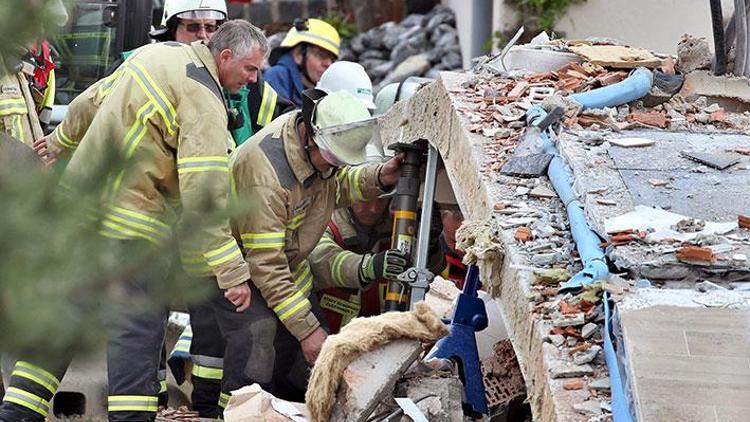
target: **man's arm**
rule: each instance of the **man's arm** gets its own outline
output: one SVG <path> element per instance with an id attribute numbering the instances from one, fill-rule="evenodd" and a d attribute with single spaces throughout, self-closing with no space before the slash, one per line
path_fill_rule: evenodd
<path id="1" fill-rule="evenodd" d="M 344 249 L 336 243 L 330 229 L 327 229 L 311 253 L 308 258 L 315 280 L 315 289 L 320 290 L 329 288 L 338 287 L 358 289 L 364 287 L 360 281 L 359 271 L 363 256 Z"/>

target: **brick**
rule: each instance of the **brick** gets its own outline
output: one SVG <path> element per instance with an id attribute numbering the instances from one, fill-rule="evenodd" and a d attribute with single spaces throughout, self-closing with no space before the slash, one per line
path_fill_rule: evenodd
<path id="1" fill-rule="evenodd" d="M 738 224 L 740 228 L 750 229 L 750 216 L 746 216 L 740 215 L 738 217 Z"/>
<path id="2" fill-rule="evenodd" d="M 653 112 L 635 112 L 630 114 L 625 118 L 629 122 L 637 122 L 646 125 L 654 127 L 663 128 L 667 128 L 668 122 L 665 113 Z"/>
<path id="3" fill-rule="evenodd" d="M 585 384 L 583 380 L 581 379 L 570 379 L 572 380 L 565 381 L 563 384 L 563 388 L 566 390 L 579 390 L 583 389 Z"/>
<path id="4" fill-rule="evenodd" d="M 710 263 L 714 261 L 715 257 L 713 252 L 710 248 L 706 248 L 694 246 L 686 246 L 681 248 L 676 252 L 676 256 L 679 261 L 687 262 Z"/>
<path id="5" fill-rule="evenodd" d="M 533 234 L 531 230 L 527 227 L 519 227 L 516 231 L 514 237 L 514 238 L 520 242 L 524 243 L 533 240 Z"/>
<path id="6" fill-rule="evenodd" d="M 526 91 L 529 87 L 529 82 L 525 81 L 519 81 L 514 87 L 508 94 L 507 97 L 516 99 L 521 97 Z"/>

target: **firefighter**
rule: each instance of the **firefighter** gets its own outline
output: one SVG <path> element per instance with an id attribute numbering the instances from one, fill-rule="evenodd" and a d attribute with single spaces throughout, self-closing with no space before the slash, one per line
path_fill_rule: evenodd
<path id="1" fill-rule="evenodd" d="M 249 265 L 252 279 L 253 306 L 239 315 L 221 295 L 216 295 L 213 302 L 227 346 L 224 363 L 223 394 L 256 382 L 277 397 L 301 399 L 305 391 L 308 365 L 314 362 L 327 335 L 313 294 L 313 279 L 307 257 L 320 239 L 335 208 L 374 198 L 390 190 L 397 180 L 402 157 L 398 156 L 385 163 L 354 167 L 349 166 L 365 162 L 364 147 L 371 137 L 376 122 L 358 99 L 346 91 L 338 91 L 328 95 L 316 89 L 304 92 L 305 104 L 302 110 L 289 113 L 274 121 L 233 153 L 230 162 L 235 199 L 246 208 L 233 224 Z M 378 271 L 370 267 L 365 271 Z"/>
<path id="2" fill-rule="evenodd" d="M 302 90 L 310 88 L 314 88 L 328 67 L 339 58 L 340 38 L 335 28 L 323 20 L 310 18 L 305 20 L 297 19 L 279 46 L 272 51 L 269 60 L 270 68 L 264 72 L 265 79 L 279 94 L 293 102 L 297 108 L 302 108 Z"/>
<path id="3" fill-rule="evenodd" d="M 348 61 L 337 61 L 328 67 L 317 83 L 316 88 L 329 94 L 339 90 L 344 90 L 348 91 L 354 95 L 364 104 L 366 108 L 372 112 L 376 107 L 374 102 L 372 81 L 369 76 L 361 65 L 357 63 Z"/>
<path id="4" fill-rule="evenodd" d="M 177 221 L 189 222 L 194 244 L 182 246 L 200 250 L 205 264 L 212 269 L 223 296 L 235 311 L 244 311 L 250 304 L 249 269 L 226 220 L 202 218 L 206 205 L 221 211 L 228 198 L 228 150 L 233 144 L 227 130 L 227 114 L 220 87 L 236 92 L 244 85 L 255 81 L 268 48 L 267 40 L 259 29 L 244 21 L 233 21 L 223 25 L 209 42 L 186 45 L 175 43 L 155 44 L 139 49 L 125 62 L 116 78 L 109 80 L 108 92 L 62 177 L 62 184 L 73 192 L 99 174 L 107 175 L 100 214 L 100 233 L 112 241 L 112 252 L 126 252 L 139 244 L 162 246 L 179 226 Z M 116 314 L 109 325 L 107 368 L 109 383 L 108 407 L 110 420 L 155 420 L 159 385 L 157 375 L 167 313 L 166 309 L 128 309 L 129 304 L 147 301 L 151 290 L 163 280 L 168 266 L 166 259 L 155 254 L 154 265 L 144 274 L 130 274 L 117 282 Z M 40 367 L 38 363 L 19 361 L 14 369 L 0 412 L 0 421 L 43 420 L 49 411 L 49 403 L 67 365 Z M 109 159 L 114 152 L 122 156 L 127 165 L 113 171 Z"/>
<path id="5" fill-rule="evenodd" d="M 51 109 L 55 93 L 54 65 L 50 56 L 50 48 L 47 41 L 34 44 L 29 48 L 19 46 L 17 56 L 0 57 L 0 131 L 11 137 L 29 146 L 37 139 L 44 135 L 43 131 L 51 116 Z M 48 18 L 56 26 L 64 26 L 68 18 L 67 12 L 61 0 L 53 0 L 46 3 L 43 15 Z"/>
<path id="6" fill-rule="evenodd" d="M 435 201 L 438 205 L 438 209 L 442 226 L 442 230 L 438 238 L 438 252 L 432 255 L 431 268 L 435 268 L 444 279 L 452 281 L 459 289 L 463 288 L 467 268 L 462 261 L 464 252 L 456 248 L 456 232 L 463 222 L 464 218 L 445 170 L 441 169 L 437 174 L 436 180 Z"/>

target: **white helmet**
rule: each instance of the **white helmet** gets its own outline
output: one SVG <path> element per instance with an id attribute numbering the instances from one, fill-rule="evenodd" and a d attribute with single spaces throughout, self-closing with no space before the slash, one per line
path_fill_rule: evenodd
<path id="1" fill-rule="evenodd" d="M 164 11 L 161 26 L 166 27 L 169 20 L 175 17 L 186 19 L 203 19 L 226 20 L 228 16 L 226 2 L 223 0 L 166 0 L 164 4 Z"/>
<path id="2" fill-rule="evenodd" d="M 349 92 L 359 99 L 366 107 L 370 111 L 375 110 L 372 82 L 365 70 L 360 64 L 348 61 L 337 61 L 330 65 L 322 75 L 316 87 L 317 88 L 329 94 L 337 91 L 344 90 Z"/>

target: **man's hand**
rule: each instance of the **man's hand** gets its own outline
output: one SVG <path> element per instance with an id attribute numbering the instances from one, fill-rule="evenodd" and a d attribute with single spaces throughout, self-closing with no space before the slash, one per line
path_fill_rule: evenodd
<path id="1" fill-rule="evenodd" d="M 249 286 L 247 282 L 241 284 L 230 288 L 225 291 L 224 295 L 226 299 L 230 301 L 233 305 L 237 306 L 236 312 L 242 312 L 250 307 L 251 299 L 251 291 Z"/>
<path id="2" fill-rule="evenodd" d="M 401 251 L 397 249 L 391 249 L 371 255 L 365 255 L 360 266 L 360 277 L 363 282 L 369 283 L 379 278 L 384 278 L 390 280 L 396 280 L 397 276 L 404 272 L 411 266 L 409 257 Z"/>
<path id="3" fill-rule="evenodd" d="M 324 329 L 319 327 L 313 332 L 300 342 L 301 347 L 306 361 L 312 365 L 314 364 L 321 350 L 322 346 L 328 335 Z"/>
<path id="4" fill-rule="evenodd" d="M 395 186 L 400 175 L 400 170 L 401 164 L 405 157 L 405 153 L 400 153 L 389 159 L 386 163 L 382 165 L 378 174 L 378 180 L 381 185 L 386 188 Z"/>
<path id="5" fill-rule="evenodd" d="M 49 134 L 35 141 L 32 145 L 33 150 L 41 157 L 47 167 L 49 167 L 53 165 L 57 162 L 57 158 L 50 154 L 48 147 L 48 142 Z"/>

